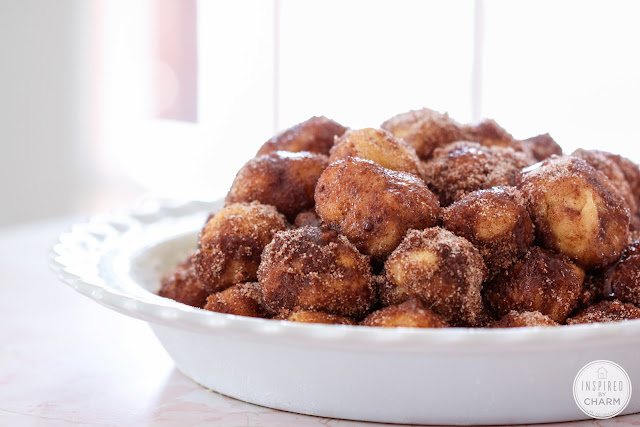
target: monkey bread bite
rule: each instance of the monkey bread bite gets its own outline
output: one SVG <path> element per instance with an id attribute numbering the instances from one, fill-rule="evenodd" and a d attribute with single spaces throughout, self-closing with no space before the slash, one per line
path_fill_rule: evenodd
<path id="1" fill-rule="evenodd" d="M 504 316 L 513 310 L 518 311 L 537 311 L 548 316 L 556 322 L 563 323 L 571 312 L 577 306 L 584 278 L 584 272 L 565 257 L 534 246 L 521 260 L 484 286 L 484 298 L 490 308 L 499 316 Z"/>
<path id="2" fill-rule="evenodd" d="M 623 303 L 617 299 L 612 301 L 602 301 L 585 309 L 571 318 L 567 319 L 567 324 L 571 325 L 584 323 L 611 322 L 640 319 L 640 308 L 630 303 Z"/>
<path id="3" fill-rule="evenodd" d="M 448 324 L 438 315 L 427 308 L 417 298 L 413 298 L 405 302 L 397 305 L 388 306 L 373 312 L 362 321 L 360 325 L 367 326 L 390 327 L 406 327 L 429 328 L 441 328 L 448 327 Z"/>
<path id="4" fill-rule="evenodd" d="M 204 309 L 217 312 L 252 317 L 266 317 L 266 313 L 261 304 L 260 297 L 257 287 L 257 283 L 245 283 L 231 286 L 223 291 L 209 295 L 206 302 Z"/>
<path id="5" fill-rule="evenodd" d="M 381 128 L 388 131 L 396 137 L 402 139 L 415 149 L 418 156 L 423 160 L 428 160 L 435 148 L 462 139 L 461 125 L 449 117 L 447 113 L 443 114 L 433 110 L 424 108 L 419 110 L 413 110 L 394 116 L 381 124 Z"/>
<path id="6" fill-rule="evenodd" d="M 347 317 L 327 313 L 299 310 L 288 314 L 282 318 L 284 320 L 303 323 L 337 324 L 348 325 L 356 325 L 355 321 Z"/>
<path id="7" fill-rule="evenodd" d="M 384 258 L 399 244 L 407 230 L 413 228 L 426 228 L 437 224 L 441 216 L 441 210 L 437 199 L 421 179 L 415 175 L 386 169 L 370 161 L 350 157 L 331 164 L 323 173 L 318 182 L 315 195 L 316 211 L 320 218 L 332 228 L 345 235 L 362 252 L 375 258 Z"/>
<path id="8" fill-rule="evenodd" d="M 534 162 L 530 157 L 509 147 L 485 146 L 472 142 L 457 142 L 435 150 L 432 159 L 424 165 L 424 179 L 437 196 L 443 206 L 447 206 L 469 193 L 477 190 L 488 189 L 495 186 L 515 186 L 517 176 L 520 171 Z"/>
<path id="9" fill-rule="evenodd" d="M 373 279 L 368 258 L 360 253 L 345 237 L 328 228 L 303 227 L 297 229 L 279 232 L 264 251 L 258 272 L 262 300 L 268 310 L 275 315 L 284 310 L 297 310 L 318 311 L 347 317 L 362 318 L 370 309 L 374 300 Z"/>
<path id="10" fill-rule="evenodd" d="M 547 327 L 552 326 L 558 326 L 560 325 L 549 317 L 537 311 L 527 312 L 520 312 L 512 310 L 499 320 L 491 324 L 491 327 L 496 328 L 512 328 L 516 327 L 539 326 Z"/>
<path id="11" fill-rule="evenodd" d="M 327 156 L 305 152 L 295 153 L 279 151 L 274 153 L 256 157 L 245 164 L 238 173 L 226 198 L 226 203 L 247 202 L 255 201 L 274 206 L 292 222 L 297 214 L 313 207 L 314 203 L 314 192 L 317 180 L 328 164 Z"/>
<path id="12" fill-rule="evenodd" d="M 605 175 L 588 165 L 584 160 L 571 156 L 561 157 L 555 156 L 522 172 L 517 187 L 522 191 L 529 212 L 536 227 L 537 238 L 542 246 L 563 253 L 586 269 L 604 268 L 617 260 L 628 242 L 630 217 L 627 204 L 617 192 Z"/>
<path id="13" fill-rule="evenodd" d="M 255 203 L 240 203 L 228 205 L 208 220 L 201 232 L 199 248 L 195 255 L 195 267 L 197 275 L 208 293 L 214 293 L 225 289 L 235 284 L 256 280 L 256 272 L 260 263 L 262 251 L 271 240 L 277 231 L 284 230 L 286 226 L 286 220 L 273 206 Z"/>
<path id="14" fill-rule="evenodd" d="M 509 147 L 518 150 L 521 148 L 520 143 L 509 133 L 495 121 L 491 119 L 486 119 L 476 124 L 470 125 L 466 125 L 462 127 L 462 135 L 461 140 L 476 142 L 482 145 L 487 146 Z"/>
<path id="15" fill-rule="evenodd" d="M 628 204 L 631 213 L 636 212 L 638 207 L 635 197 L 632 192 L 631 187 L 619 166 L 604 152 L 596 150 L 590 150 L 578 149 L 570 155 L 582 159 L 588 164 L 605 175 L 610 181 L 619 194 Z"/>
<path id="16" fill-rule="evenodd" d="M 608 299 L 617 299 L 623 302 L 628 302 L 640 306 L 640 241 L 636 240 L 626 248 L 619 261 L 610 268 L 601 280 L 601 296 Z"/>
<path id="17" fill-rule="evenodd" d="M 300 152 L 304 151 L 328 155 L 330 150 L 333 145 L 335 136 L 340 136 L 345 132 L 346 128 L 335 121 L 322 117 L 313 117 L 288 129 L 268 140 L 258 151 L 257 156 L 272 153 L 278 151 Z"/>
<path id="18" fill-rule="evenodd" d="M 445 209 L 443 215 L 443 226 L 448 230 L 469 240 L 480 252 L 488 268 L 490 277 L 507 268 L 523 255 L 534 242 L 534 226 L 525 207 L 520 200 L 520 196 L 514 187 L 494 187 L 487 190 L 480 190 L 468 194 Z"/>
<path id="19" fill-rule="evenodd" d="M 520 142 L 523 151 L 529 152 L 538 162 L 546 159 L 553 155 L 563 155 L 562 149 L 552 137 L 547 132 L 521 141 Z"/>
<path id="20" fill-rule="evenodd" d="M 184 261 L 179 264 L 170 276 L 163 278 L 159 295 L 188 305 L 201 308 L 204 304 L 209 293 L 207 291 L 200 280 L 197 277 L 193 258 L 190 254 Z"/>
<path id="21" fill-rule="evenodd" d="M 348 130 L 340 137 L 336 138 L 335 144 L 331 150 L 330 157 L 330 163 L 348 157 L 355 157 L 370 160 L 384 167 L 392 170 L 420 175 L 421 167 L 421 163 L 414 149 L 405 142 L 395 137 L 385 130 L 368 128 L 357 130 Z"/>
<path id="22" fill-rule="evenodd" d="M 418 297 L 426 306 L 444 318 L 444 320 L 454 325 L 475 326 L 482 322 L 483 306 L 481 295 L 482 284 L 486 276 L 486 268 L 483 260 L 477 249 L 467 240 L 439 227 L 409 231 L 401 243 L 388 258 L 385 264 L 385 273 L 388 280 L 412 296 Z"/>

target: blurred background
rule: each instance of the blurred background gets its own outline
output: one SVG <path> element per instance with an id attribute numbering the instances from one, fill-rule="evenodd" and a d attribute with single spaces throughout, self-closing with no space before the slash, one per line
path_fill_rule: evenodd
<path id="1" fill-rule="evenodd" d="M 70 214 L 87 214 L 129 203 L 143 195 L 183 199 L 214 199 L 224 196 L 236 172 L 273 133 L 315 115 L 324 115 L 352 127 L 376 126 L 394 114 L 425 106 L 446 112 L 462 123 L 492 117 L 519 139 L 548 131 L 569 153 L 578 146 L 607 149 L 640 161 L 640 54 L 640 1 L 528 1 L 486 0 L 437 1 L 239 0 L 234 1 L 152 0 L 0 0 L 0 226 Z"/>

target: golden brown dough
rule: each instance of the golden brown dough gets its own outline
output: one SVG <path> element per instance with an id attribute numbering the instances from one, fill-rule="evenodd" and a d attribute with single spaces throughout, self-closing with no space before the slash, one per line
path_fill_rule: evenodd
<path id="1" fill-rule="evenodd" d="M 345 132 L 346 128 L 338 123 L 325 117 L 313 117 L 288 129 L 268 140 L 258 151 L 257 156 L 273 153 L 279 151 L 300 152 L 305 151 L 328 155 L 331 148 L 334 142 L 334 137 L 342 135 Z"/>
<path id="2" fill-rule="evenodd" d="M 374 301 L 373 277 L 370 270 L 369 259 L 360 253 L 345 237 L 330 229 L 314 227 L 304 227 L 278 233 L 264 251 L 258 273 L 262 299 L 269 312 L 275 315 L 284 310 L 296 310 L 319 311 L 337 315 L 358 318 L 363 317 L 370 309 Z"/>
<path id="3" fill-rule="evenodd" d="M 481 295 L 482 283 L 486 277 L 486 267 L 477 249 L 467 240 L 439 227 L 422 230 L 412 230 L 408 232 L 402 242 L 388 258 L 385 264 L 385 273 L 388 280 L 412 296 L 416 296 L 429 308 L 444 318 L 445 321 L 457 326 L 478 326 L 483 320 L 483 305 Z"/>
<path id="4" fill-rule="evenodd" d="M 533 247 L 521 260 L 491 281 L 484 284 L 484 298 L 490 308 L 499 316 L 503 316 L 513 310 L 518 311 L 539 311 L 559 323 L 563 323 L 571 312 L 577 306 L 584 278 L 584 274 L 581 269 L 571 263 L 567 258 L 538 247 Z"/>
<path id="5" fill-rule="evenodd" d="M 257 288 L 257 283 L 245 283 L 232 286 L 220 292 L 209 295 L 206 302 L 204 309 L 216 312 L 236 315 L 261 318 L 266 317 L 266 313 L 261 304 L 259 292 Z"/>
<path id="6" fill-rule="evenodd" d="M 482 146 L 476 142 L 464 142 L 457 142 L 435 150 L 432 159 L 424 165 L 423 177 L 428 185 L 438 197 L 443 206 L 447 206 L 469 193 L 477 190 L 488 189 L 495 186 L 515 186 L 517 174 L 525 167 L 533 163 L 532 159 L 523 153 L 508 147 L 495 147 Z"/>
<path id="7" fill-rule="evenodd" d="M 520 144 L 523 150 L 530 153 L 538 162 L 546 159 L 553 155 L 563 155 L 562 149 L 552 137 L 547 133 L 545 133 L 520 141 Z"/>
<path id="8" fill-rule="evenodd" d="M 495 328 L 508 328 L 521 327 L 536 326 L 549 327 L 558 326 L 560 325 L 549 317 L 543 314 L 538 311 L 526 312 L 510 311 L 498 321 L 493 323 L 490 327 Z"/>
<path id="9" fill-rule="evenodd" d="M 348 158 L 332 164 L 324 171 L 318 182 L 315 195 L 316 212 L 324 222 L 344 235 L 364 253 L 377 258 L 384 258 L 399 244 L 406 231 L 411 228 L 426 228 L 437 224 L 440 220 L 441 210 L 437 199 L 421 179 L 414 175 L 390 170 L 382 167 L 370 161 L 354 158 Z"/>
<path id="10" fill-rule="evenodd" d="M 238 173 L 226 198 L 226 203 L 248 202 L 255 201 L 274 206 L 292 222 L 297 214 L 313 207 L 314 203 L 314 192 L 317 181 L 321 174 L 328 164 L 328 158 L 323 155 L 306 152 L 293 153 L 282 151 L 256 157 L 245 164 Z"/>
<path id="11" fill-rule="evenodd" d="M 299 310 L 286 315 L 282 320 L 305 323 L 335 324 L 346 325 L 355 325 L 356 323 L 354 320 L 347 317 L 327 313 Z"/>
<path id="12" fill-rule="evenodd" d="M 430 158 L 433 150 L 437 147 L 462 139 L 461 125 L 449 117 L 447 113 L 443 114 L 433 110 L 424 108 L 419 110 L 413 110 L 394 116 L 381 124 L 381 128 L 388 131 L 396 137 L 402 139 L 415 149 L 417 154 L 421 159 L 426 160 Z"/>
<path id="13" fill-rule="evenodd" d="M 271 240 L 277 231 L 284 230 L 286 226 L 286 220 L 274 207 L 253 202 L 232 204 L 225 207 L 214 216 L 210 217 L 201 232 L 200 237 L 199 248 L 195 256 L 195 267 L 197 275 L 208 293 L 219 292 L 235 284 L 247 282 L 256 280 L 256 275 L 262 251 Z"/>
<path id="14" fill-rule="evenodd" d="M 384 130 L 369 128 L 357 130 L 347 130 L 342 136 L 337 138 L 333 147 L 330 153 L 330 163 L 349 157 L 357 157 L 363 159 L 370 160 L 386 168 L 397 171 L 411 173 L 415 175 L 420 175 L 421 169 L 421 163 L 414 149 L 404 141 L 396 138 L 388 132 Z"/>
<path id="15" fill-rule="evenodd" d="M 597 269 L 606 267 L 617 260 L 628 241 L 629 231 L 629 211 L 627 205 L 604 174 L 596 170 L 581 159 L 572 156 L 560 157 L 555 156 L 527 169 L 520 176 L 518 186 L 524 196 L 528 210 L 536 227 L 536 233 L 539 243 L 545 247 L 563 253 L 586 269 Z"/>
<path id="16" fill-rule="evenodd" d="M 517 190 L 512 187 L 501 187 L 497 186 L 487 190 L 482 190 L 470 193 L 465 196 L 445 209 L 443 215 L 443 226 L 448 230 L 469 240 L 480 252 L 489 270 L 489 277 L 493 277 L 498 273 L 511 265 L 523 255 L 534 242 L 534 226 Z"/>
<path id="17" fill-rule="evenodd" d="M 163 278 L 159 295 L 194 307 L 202 308 L 205 303 L 208 293 L 201 282 L 196 275 L 195 267 L 192 254 L 176 267 L 175 271 L 169 276 Z"/>
<path id="18" fill-rule="evenodd" d="M 427 328 L 441 328 L 448 327 L 448 324 L 438 315 L 429 309 L 416 298 L 411 299 L 398 305 L 389 306 L 375 311 L 365 318 L 360 324 L 364 326 L 389 327 L 404 327 Z"/>
<path id="19" fill-rule="evenodd" d="M 640 308 L 637 307 L 630 303 L 623 303 L 617 299 L 612 301 L 602 301 L 587 308 L 571 318 L 567 319 L 567 324 L 571 325 L 587 323 L 610 322 L 614 322 L 637 319 L 640 319 Z"/>

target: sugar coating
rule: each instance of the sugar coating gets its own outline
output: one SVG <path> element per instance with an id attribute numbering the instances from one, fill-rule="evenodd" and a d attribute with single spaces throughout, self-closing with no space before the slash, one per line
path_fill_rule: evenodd
<path id="1" fill-rule="evenodd" d="M 444 318 L 444 320 L 454 325 L 476 326 L 480 324 L 483 310 L 483 305 L 481 296 L 482 284 L 486 276 L 486 268 L 483 260 L 477 249 L 467 240 L 439 227 L 434 227 L 423 230 L 410 230 L 401 243 L 388 258 L 385 264 L 385 275 L 388 280 L 412 296 L 418 297 L 426 306 Z"/>
<path id="2" fill-rule="evenodd" d="M 195 255 L 194 260 L 197 276 L 209 294 L 223 290 L 232 285 L 256 280 L 256 274 L 263 250 L 271 240 L 276 232 L 286 228 L 286 219 L 272 206 L 253 202 L 251 203 L 239 203 L 228 205 L 208 220 L 200 234 L 199 248 Z"/>
<path id="3" fill-rule="evenodd" d="M 358 251 L 345 237 L 328 228 L 310 227 L 304 227 L 277 233 L 272 242 L 265 248 L 258 271 L 259 287 L 265 307 L 273 316 L 284 310 L 302 310 L 323 312 L 348 317 L 361 318 L 370 310 L 374 301 L 373 277 L 370 270 L 369 259 Z"/>
<path id="4" fill-rule="evenodd" d="M 424 165 L 423 177 L 428 185 L 438 197 L 442 206 L 448 206 L 463 197 L 467 194 L 477 190 L 488 189 L 495 186 L 513 186 L 520 171 L 533 162 L 527 155 L 508 147 L 490 146 L 484 146 L 478 143 L 465 141 L 457 142 L 435 150 L 432 159 Z"/>

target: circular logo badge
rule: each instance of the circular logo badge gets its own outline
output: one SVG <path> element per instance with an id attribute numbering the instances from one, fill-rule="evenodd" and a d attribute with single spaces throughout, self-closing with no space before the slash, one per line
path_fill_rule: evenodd
<path id="1" fill-rule="evenodd" d="M 621 413 L 627 406 L 631 398 L 632 390 L 630 378 L 624 369 L 613 361 L 599 360 L 587 364 L 576 375 L 573 386 L 573 394 L 577 405 L 588 416 L 599 419 L 611 418 Z"/>

